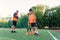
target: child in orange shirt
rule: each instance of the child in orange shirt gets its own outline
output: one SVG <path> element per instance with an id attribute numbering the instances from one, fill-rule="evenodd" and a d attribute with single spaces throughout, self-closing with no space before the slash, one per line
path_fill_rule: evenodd
<path id="1" fill-rule="evenodd" d="M 38 36 L 39 34 L 38 33 L 38 29 L 36 23 L 36 17 L 31 8 L 29 11 L 30 15 L 29 16 L 29 21 L 32 28 L 34 32 L 34 34 Z"/>
<path id="2" fill-rule="evenodd" d="M 12 29 L 11 32 L 13 33 L 17 32 L 15 30 L 17 21 L 18 19 L 18 9 L 13 15 L 13 20 L 12 21 L 13 23 L 11 29 Z"/>

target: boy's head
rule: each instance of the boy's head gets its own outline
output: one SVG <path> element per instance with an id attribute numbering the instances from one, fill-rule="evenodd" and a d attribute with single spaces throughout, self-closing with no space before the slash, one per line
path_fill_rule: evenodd
<path id="1" fill-rule="evenodd" d="M 32 9 L 29 9 L 29 12 L 32 13 L 33 13 Z"/>
<path id="2" fill-rule="evenodd" d="M 31 10 L 33 9 L 29 9 L 29 12 L 33 11 Z"/>
<path id="3" fill-rule="evenodd" d="M 20 11 L 16 10 L 16 14 L 17 13 Z"/>

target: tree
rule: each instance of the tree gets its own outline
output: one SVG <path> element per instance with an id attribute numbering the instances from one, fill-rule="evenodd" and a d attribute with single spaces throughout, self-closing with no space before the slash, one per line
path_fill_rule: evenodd
<path id="1" fill-rule="evenodd" d="M 21 16 L 18 20 L 17 24 L 17 28 L 27 28 L 29 26 L 27 25 L 28 19 L 28 15 L 25 15 Z"/>

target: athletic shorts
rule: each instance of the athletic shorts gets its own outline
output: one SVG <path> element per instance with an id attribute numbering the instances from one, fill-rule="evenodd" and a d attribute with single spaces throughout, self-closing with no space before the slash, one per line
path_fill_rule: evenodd
<path id="1" fill-rule="evenodd" d="M 13 24 L 15 27 L 17 22 L 15 20 L 14 22 L 13 20 Z"/>
<path id="2" fill-rule="evenodd" d="M 31 23 L 31 27 L 37 27 L 36 23 Z"/>

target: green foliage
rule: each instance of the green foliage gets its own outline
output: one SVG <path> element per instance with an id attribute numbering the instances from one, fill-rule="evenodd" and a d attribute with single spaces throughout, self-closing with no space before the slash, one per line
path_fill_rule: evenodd
<path id="1" fill-rule="evenodd" d="M 59 6 L 52 8 L 48 9 L 50 8 L 46 8 L 45 11 L 44 15 L 41 14 L 43 14 L 43 10 L 45 6 L 44 6 L 38 5 L 40 6 L 34 6 L 32 7 L 34 14 L 35 12 L 37 22 L 38 28 L 42 28 L 46 26 L 49 26 L 49 28 L 56 27 L 54 28 L 59 27 L 60 27 L 60 6 Z M 20 18 L 19 18 L 16 26 L 18 27 L 16 28 L 27 28 L 29 26 L 27 25 L 28 19 L 28 15 L 23 15 L 22 17 L 22 14 Z M 12 25 L 12 21 L 10 19 L 7 24 L 7 22 L 0 22 L 0 29 L 1 27 L 6 28 L 10 28 Z"/>
<path id="2" fill-rule="evenodd" d="M 7 24 L 7 28 L 11 28 L 12 24 L 12 20 L 9 20 Z"/>
<path id="3" fill-rule="evenodd" d="M 27 28 L 29 26 L 27 24 L 28 20 L 28 16 L 26 15 L 22 16 L 21 16 L 18 21 L 17 24 L 17 28 Z"/>
<path id="4" fill-rule="evenodd" d="M 39 27 L 39 29 L 41 25 L 42 26 L 43 25 L 42 21 L 43 22 L 42 16 L 43 17 L 41 13 L 42 12 L 37 12 L 35 13 L 36 17 L 37 24 Z"/>
<path id="5" fill-rule="evenodd" d="M 7 22 L 0 22 L 0 28 L 6 28 L 7 26 Z"/>
<path id="6" fill-rule="evenodd" d="M 60 7 L 54 7 L 56 8 L 47 9 L 45 12 L 44 16 L 47 17 L 49 22 L 48 21 L 49 25 L 50 29 L 52 27 L 56 27 L 60 26 L 60 20 L 59 22 L 60 18 L 59 19 L 60 15 Z"/>

